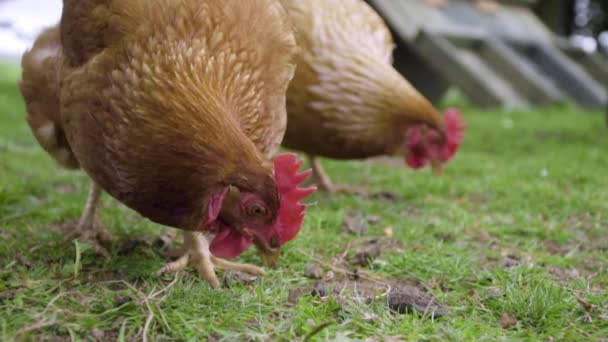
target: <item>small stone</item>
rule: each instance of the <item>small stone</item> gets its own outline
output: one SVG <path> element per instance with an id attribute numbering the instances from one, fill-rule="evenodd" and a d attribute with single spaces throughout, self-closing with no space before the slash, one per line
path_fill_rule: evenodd
<path id="1" fill-rule="evenodd" d="M 372 199 L 379 200 L 383 200 L 393 202 L 399 201 L 400 197 L 398 194 L 391 192 L 385 191 L 381 191 L 383 192 L 379 192 L 371 194 L 370 198 Z"/>
<path id="2" fill-rule="evenodd" d="M 119 307 L 124 305 L 132 301 L 132 298 L 127 296 L 123 296 L 125 297 L 118 297 L 115 301 L 115 307 Z"/>
<path id="3" fill-rule="evenodd" d="M 237 284 L 249 285 L 254 283 L 257 277 L 243 272 L 229 271 L 225 271 L 223 276 L 222 281 L 225 286 L 229 287 L 233 286 Z"/>
<path id="4" fill-rule="evenodd" d="M 503 329 L 508 329 L 514 327 L 518 322 L 517 317 L 513 315 L 506 313 L 502 315 L 500 319 L 500 323 Z"/>
<path id="5" fill-rule="evenodd" d="M 393 239 L 394 235 L 393 228 L 394 227 L 390 226 L 384 229 L 384 233 L 385 237 L 389 239 Z"/>
<path id="6" fill-rule="evenodd" d="M 367 222 L 372 225 L 375 225 L 380 223 L 384 219 L 380 216 L 372 215 L 367 217 Z"/>
<path id="7" fill-rule="evenodd" d="M 97 341 L 104 341 L 105 333 L 101 330 L 97 328 L 93 328 L 91 333 L 96 340 Z"/>
<path id="8" fill-rule="evenodd" d="M 322 279 L 323 277 L 323 269 L 317 265 L 314 265 L 305 272 L 305 276 L 312 279 Z"/>
<path id="9" fill-rule="evenodd" d="M 367 228 L 363 221 L 363 217 L 360 213 L 349 210 L 345 212 L 343 223 L 344 230 L 349 233 L 357 235 L 361 235 L 366 232 Z"/>
<path id="10" fill-rule="evenodd" d="M 360 248 L 360 249 L 351 259 L 351 264 L 361 266 L 368 266 L 376 258 L 381 255 L 381 251 L 380 244 L 377 243 L 377 241 L 373 241 L 370 243 Z"/>
<path id="11" fill-rule="evenodd" d="M 319 283 L 315 285 L 311 291 L 311 295 L 317 297 L 326 297 L 327 295 L 327 290 L 324 284 L 320 283 Z"/>
<path id="12" fill-rule="evenodd" d="M 487 296 L 492 299 L 500 297 L 502 295 L 502 291 L 497 287 L 488 287 L 487 290 Z"/>
<path id="13" fill-rule="evenodd" d="M 388 305 L 390 309 L 400 314 L 410 314 L 416 312 L 423 314 L 429 314 L 432 318 L 438 318 L 447 315 L 448 311 L 445 307 L 437 304 L 432 297 L 425 294 L 417 288 L 410 286 L 405 286 L 400 288 L 391 290 L 388 296 Z"/>

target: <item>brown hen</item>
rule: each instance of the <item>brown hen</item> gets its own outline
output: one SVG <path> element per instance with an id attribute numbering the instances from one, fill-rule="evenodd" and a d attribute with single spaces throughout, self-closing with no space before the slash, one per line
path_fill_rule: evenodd
<path id="1" fill-rule="evenodd" d="M 289 87 L 287 97 L 288 125 L 283 145 L 309 154 L 313 168 L 313 173 L 321 189 L 331 191 L 336 190 L 320 165 L 317 156 L 339 159 L 358 159 L 387 154 L 405 153 L 409 167 L 418 168 L 430 163 L 436 170 L 454 155 L 462 140 L 462 125 L 457 111 L 449 111 L 445 117 L 436 110 L 431 103 L 392 67 L 392 51 L 394 46 L 390 32 L 378 14 L 362 0 L 281 0 L 294 22 L 301 51 L 298 56 L 298 64 L 295 76 Z"/>
<path id="2" fill-rule="evenodd" d="M 22 93 L 27 105 L 28 122 L 41 145 L 63 166 L 83 169 L 93 180 L 88 201 L 76 231 L 94 240 L 100 231 L 95 222 L 101 189 L 154 222 L 185 230 L 185 249 L 181 258 L 165 267 L 163 271 L 180 269 L 193 260 L 199 274 L 215 287 L 219 285 L 213 266 L 263 274 L 263 270 L 256 266 L 233 263 L 220 258 L 236 257 L 254 243 L 266 260 L 276 261 L 281 245 L 296 236 L 302 223 L 305 207 L 297 202 L 312 191 L 296 187 L 308 175 L 296 173 L 300 164 L 293 155 L 281 155 L 272 160 L 280 145 L 286 125 L 285 92 L 294 70 L 295 38 L 284 10 L 276 0 L 131 0 L 65 0 L 60 26 L 44 31 L 23 58 Z"/>

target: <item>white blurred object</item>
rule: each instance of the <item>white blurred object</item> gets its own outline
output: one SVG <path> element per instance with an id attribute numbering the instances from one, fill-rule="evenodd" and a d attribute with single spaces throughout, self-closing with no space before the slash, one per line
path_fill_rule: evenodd
<path id="1" fill-rule="evenodd" d="M 24 51 L 31 46 L 38 33 L 45 28 L 56 24 L 59 20 L 61 16 L 62 6 L 62 0 L 9 0 L 5 1 L 0 1 L 0 35 L 0 56 L 19 58 Z"/>
<path id="2" fill-rule="evenodd" d="M 584 51 L 588 53 L 592 53 L 598 50 L 598 43 L 594 37 L 590 36 L 577 34 L 574 34 L 569 37 L 570 42 L 573 46 L 577 47 Z"/>

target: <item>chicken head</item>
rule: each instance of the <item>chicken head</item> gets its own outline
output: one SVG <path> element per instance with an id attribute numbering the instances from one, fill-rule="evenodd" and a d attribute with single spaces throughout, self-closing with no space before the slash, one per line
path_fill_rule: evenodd
<path id="1" fill-rule="evenodd" d="M 211 197 L 207 208 L 206 217 L 200 229 L 216 234 L 210 245 L 210 251 L 214 256 L 222 258 L 232 258 L 241 254 L 253 244 L 256 246 L 265 265 L 270 266 L 274 265 L 279 259 L 281 246 L 295 237 L 298 233 L 303 222 L 306 206 L 299 201 L 316 191 L 315 187 L 303 188 L 298 186 L 310 175 L 311 171 L 298 172 L 303 162 L 297 158 L 295 154 L 287 153 L 276 157 L 273 162 L 274 170 L 272 184 L 261 193 L 233 185 L 229 185 L 215 192 Z"/>
<path id="2" fill-rule="evenodd" d="M 413 169 L 419 169 L 424 167 L 430 163 L 434 173 L 441 173 L 444 164 L 451 160 L 458 150 L 464 139 L 464 134 L 465 126 L 460 111 L 454 108 L 450 108 L 446 110 L 444 118 L 444 124 L 445 134 L 433 128 L 429 128 L 423 125 L 412 126 L 407 130 L 405 147 L 406 151 L 406 164 Z"/>

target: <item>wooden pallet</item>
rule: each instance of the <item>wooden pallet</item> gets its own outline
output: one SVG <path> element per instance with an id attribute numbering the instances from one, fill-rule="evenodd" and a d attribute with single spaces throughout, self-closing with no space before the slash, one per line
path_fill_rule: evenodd
<path id="1" fill-rule="evenodd" d="M 487 107 L 525 108 L 532 105 L 547 104 L 571 99 L 585 108 L 603 108 L 608 101 L 608 70 L 604 64 L 608 62 L 598 55 L 581 55 L 579 51 L 567 48 L 526 8 L 517 6 L 506 6 L 500 13 L 489 15 L 481 13 L 466 1 L 451 0 L 448 6 L 438 9 L 428 7 L 420 0 L 368 0 L 370 4 L 384 17 L 393 32 L 398 47 L 395 53 L 396 67 L 417 87 L 432 100 L 439 100 L 449 85 L 456 85 L 477 105 Z"/>

